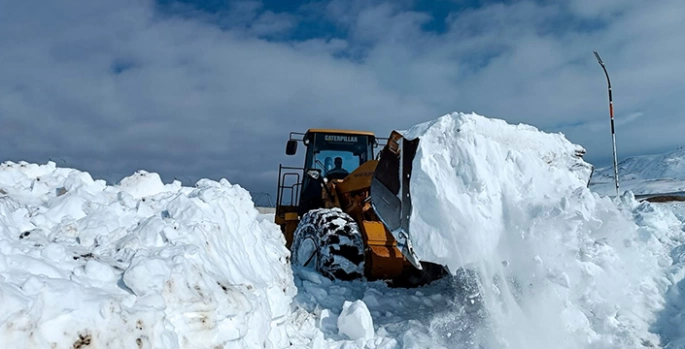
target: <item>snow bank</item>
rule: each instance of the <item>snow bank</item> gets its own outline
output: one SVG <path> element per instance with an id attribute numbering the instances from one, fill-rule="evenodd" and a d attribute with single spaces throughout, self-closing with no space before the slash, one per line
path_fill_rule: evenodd
<path id="1" fill-rule="evenodd" d="M 157 174 L 140 171 L 113 186 L 92 179 L 89 174 L 72 169 L 58 168 L 51 162 L 45 165 L 6 162 L 0 166 L 0 325 L 0 347 L 42 348 L 50 347 L 205 348 L 280 348 L 288 345 L 285 321 L 295 289 L 282 234 L 276 225 L 260 219 L 247 191 L 226 181 L 200 180 L 194 188 L 182 187 L 179 182 L 164 185 Z"/>
<path id="2" fill-rule="evenodd" d="M 665 348 L 674 349 L 680 349 L 685 348 L 685 328 L 683 325 L 683 319 L 685 319 L 685 241 L 681 240 L 670 243 L 673 247 L 670 254 L 671 262 L 667 269 L 667 275 L 670 285 L 669 289 L 665 294 L 665 300 L 664 309 L 661 311 L 657 320 L 653 325 L 654 331 L 660 335 Z M 674 202 L 667 204 L 662 204 L 670 209 L 677 218 L 685 223 L 685 203 L 679 202 Z"/>
<path id="3" fill-rule="evenodd" d="M 638 205 L 629 192 L 619 203 L 591 192 L 587 187 L 591 166 L 575 155 L 581 148 L 569 142 L 560 134 L 547 134 L 527 125 L 510 125 L 501 120 L 487 118 L 474 114 L 454 113 L 414 127 L 405 133 L 406 138 L 421 138 L 413 168 L 411 194 L 414 203 L 410 228 L 414 248 L 421 259 L 441 263 L 450 267 L 453 272 L 462 267 L 477 271 L 482 283 L 481 295 L 488 329 L 480 341 L 486 346 L 520 348 L 636 348 L 657 344 L 660 339 L 649 330 L 664 302 L 663 293 L 672 282 L 667 279 L 665 269 L 671 262 L 668 242 L 682 238 L 682 222 L 669 213 L 649 204 Z"/>

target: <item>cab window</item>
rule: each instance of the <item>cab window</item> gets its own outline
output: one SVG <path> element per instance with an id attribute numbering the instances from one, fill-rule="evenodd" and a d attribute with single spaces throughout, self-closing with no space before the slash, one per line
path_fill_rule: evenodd
<path id="1" fill-rule="evenodd" d="M 363 162 L 360 155 L 356 155 L 352 152 L 329 150 L 323 150 L 316 154 L 315 155 L 315 162 L 314 167 L 322 170 L 322 173 L 325 175 L 335 167 L 334 161 L 338 156 L 342 161 L 342 169 L 346 170 L 349 173 L 355 170 Z"/>
<path id="2" fill-rule="evenodd" d="M 332 134 L 316 134 L 313 138 L 313 143 L 312 150 L 306 161 L 307 168 L 316 168 L 321 170 L 324 176 L 335 167 L 334 163 L 337 156 L 342 159 L 342 168 L 349 173 L 353 171 L 365 162 L 372 158 L 372 148 L 369 143 L 369 136 Z"/>

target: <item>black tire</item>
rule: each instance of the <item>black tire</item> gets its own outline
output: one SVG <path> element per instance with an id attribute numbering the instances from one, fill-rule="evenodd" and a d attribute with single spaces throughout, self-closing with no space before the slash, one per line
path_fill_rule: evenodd
<path id="1" fill-rule="evenodd" d="M 332 280 L 351 280 L 362 279 L 364 275 L 364 246 L 362 236 L 356 223 L 349 215 L 337 208 L 322 208 L 309 211 L 303 216 L 293 235 L 292 254 L 291 260 L 293 264 L 312 268 Z"/>

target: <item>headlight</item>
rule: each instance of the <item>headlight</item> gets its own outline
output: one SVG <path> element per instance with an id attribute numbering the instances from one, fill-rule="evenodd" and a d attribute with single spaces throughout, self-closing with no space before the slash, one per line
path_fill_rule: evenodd
<path id="1" fill-rule="evenodd" d="M 310 169 L 312 170 L 308 170 L 307 173 L 308 176 L 313 179 L 318 179 L 320 176 L 320 172 L 318 170 Z"/>

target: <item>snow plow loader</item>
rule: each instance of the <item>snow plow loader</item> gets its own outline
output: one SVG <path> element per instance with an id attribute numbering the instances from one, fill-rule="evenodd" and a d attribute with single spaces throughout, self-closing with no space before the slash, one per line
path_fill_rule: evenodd
<path id="1" fill-rule="evenodd" d="M 291 263 L 312 268 L 330 279 L 347 280 L 365 279 L 369 281 L 382 280 L 395 287 L 413 287 L 426 284 L 450 274 L 444 266 L 419 260 L 413 251 L 408 229 L 411 206 L 409 187 L 413 159 L 418 145 L 418 140 L 408 141 L 394 130 L 378 153 L 373 151 L 381 146 L 379 140 L 372 132 L 342 130 L 310 129 L 305 133 L 291 132 L 286 148 L 286 155 L 296 155 L 298 142 L 302 142 L 306 148 L 303 167 L 287 167 L 279 165 L 275 220 L 285 235 L 287 247 L 291 250 Z"/>

